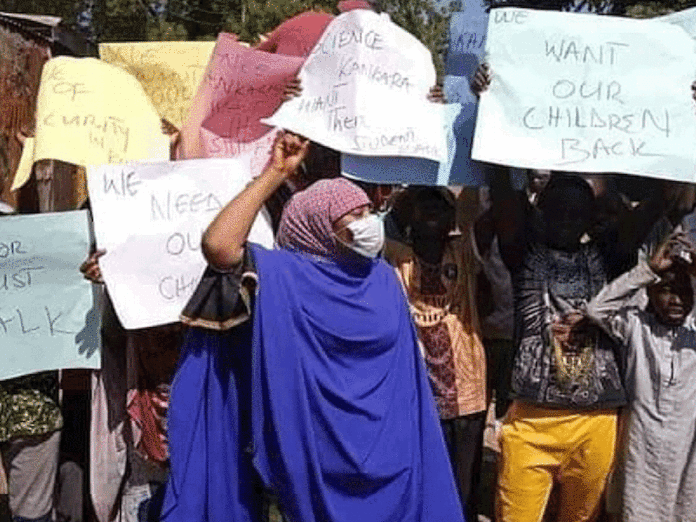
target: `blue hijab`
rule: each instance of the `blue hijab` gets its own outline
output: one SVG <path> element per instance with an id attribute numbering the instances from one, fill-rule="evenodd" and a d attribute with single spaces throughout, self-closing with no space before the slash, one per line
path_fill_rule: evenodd
<path id="1" fill-rule="evenodd" d="M 329 260 L 283 250 L 268 251 L 252 246 L 260 281 L 254 319 L 252 361 L 252 431 L 253 463 L 265 486 L 275 492 L 288 519 L 293 522 L 462 522 L 463 517 L 433 398 L 405 297 L 393 269 L 382 260 L 367 262 L 351 271 Z"/>

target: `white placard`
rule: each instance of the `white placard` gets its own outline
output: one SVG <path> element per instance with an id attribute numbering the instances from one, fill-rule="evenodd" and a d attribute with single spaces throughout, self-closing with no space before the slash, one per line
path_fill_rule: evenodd
<path id="1" fill-rule="evenodd" d="M 388 17 L 366 10 L 354 10 L 337 17 L 327 28 L 300 71 L 299 75 L 303 90 L 301 96 L 284 103 L 274 115 L 263 122 L 269 125 L 284 128 L 305 136 L 328 147 L 347 153 L 372 156 L 398 156 L 417 157 L 440 161 L 446 159 L 447 145 L 443 128 L 444 106 L 426 100 L 429 89 L 436 84 L 436 75 L 429 50 L 413 36 L 390 21 Z"/>
<path id="2" fill-rule="evenodd" d="M 682 27 L 692 38 L 696 38 L 696 8 L 692 8 L 655 18 L 654 20 L 668 23 Z"/>
<path id="3" fill-rule="evenodd" d="M 490 15 L 487 51 L 493 74 L 492 86 L 481 97 L 472 154 L 474 159 L 518 167 L 587 172 L 624 172 L 694 182 L 693 142 L 696 137 L 696 121 L 690 89 L 694 67 L 694 43 L 681 28 L 660 22 L 601 16 L 506 8 L 493 10 Z"/>
<path id="4" fill-rule="evenodd" d="M 195 289 L 206 266 L 200 248 L 202 232 L 224 206 L 250 182 L 250 163 L 248 159 L 207 159 L 88 167 L 88 183 L 98 247 L 108 251 L 99 261 L 106 285 L 118 316 L 125 328 L 130 329 L 149 327 L 178 321 L 180 313 Z M 268 216 L 264 212 L 255 220 L 249 239 L 268 248 L 273 247 L 273 236 Z"/>

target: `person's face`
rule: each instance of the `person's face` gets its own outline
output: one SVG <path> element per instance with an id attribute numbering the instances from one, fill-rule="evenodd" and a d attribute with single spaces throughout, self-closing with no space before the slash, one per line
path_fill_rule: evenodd
<path id="1" fill-rule="evenodd" d="M 650 304 L 659 321 L 670 326 L 678 326 L 682 324 L 692 309 L 694 304 L 694 296 L 689 276 L 683 272 L 675 273 L 669 272 L 664 274 L 662 281 L 648 288 L 648 295 Z"/>
<path id="2" fill-rule="evenodd" d="M 592 201 L 579 191 L 571 190 L 564 191 L 560 189 L 549 195 L 542 211 L 542 216 L 545 228 L 546 243 L 552 248 L 571 251 L 578 248 L 581 238 L 587 231 L 591 223 L 592 209 Z"/>
<path id="3" fill-rule="evenodd" d="M 368 216 L 371 210 L 371 205 L 365 205 L 355 209 L 341 217 L 333 223 L 333 229 L 334 233 L 338 239 L 347 244 L 353 243 L 353 235 L 350 229 L 346 228 L 350 223 Z"/>
<path id="4" fill-rule="evenodd" d="M 411 217 L 411 225 L 415 236 L 423 238 L 433 238 L 445 236 L 451 231 L 454 223 L 455 214 L 454 210 L 448 202 L 437 192 L 424 191 L 417 194 L 413 209 L 413 214 Z"/>
<path id="5" fill-rule="evenodd" d="M 618 194 L 608 192 L 596 198 L 595 210 L 592 227 L 591 235 L 595 238 L 600 236 L 609 230 L 618 226 L 623 216 L 625 216 L 629 209 Z"/>

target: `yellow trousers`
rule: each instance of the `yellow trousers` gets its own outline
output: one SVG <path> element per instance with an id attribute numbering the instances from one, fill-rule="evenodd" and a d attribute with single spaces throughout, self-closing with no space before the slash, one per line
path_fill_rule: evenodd
<path id="1" fill-rule="evenodd" d="M 538 522 L 542 520 L 554 481 L 560 485 L 560 498 L 557 522 L 584 522 L 594 520 L 598 514 L 607 478 L 613 464 L 616 436 L 617 410 L 582 411 L 550 409 L 515 401 L 511 406 L 502 428 L 500 444 L 501 448 L 496 496 L 496 522 Z"/>

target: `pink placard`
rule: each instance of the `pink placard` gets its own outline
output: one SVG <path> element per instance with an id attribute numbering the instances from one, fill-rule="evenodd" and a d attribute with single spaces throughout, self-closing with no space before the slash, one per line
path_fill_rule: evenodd
<path id="1" fill-rule="evenodd" d="M 194 100 L 187 119 L 181 130 L 181 145 L 179 156 L 184 159 L 215 157 L 235 157 L 247 154 L 251 156 L 252 174 L 257 175 L 266 164 L 276 132 L 273 128 L 259 122 L 273 114 L 282 103 L 283 92 L 286 84 L 295 77 L 305 59 L 268 53 L 246 47 L 237 42 L 234 35 L 221 33 Z"/>

